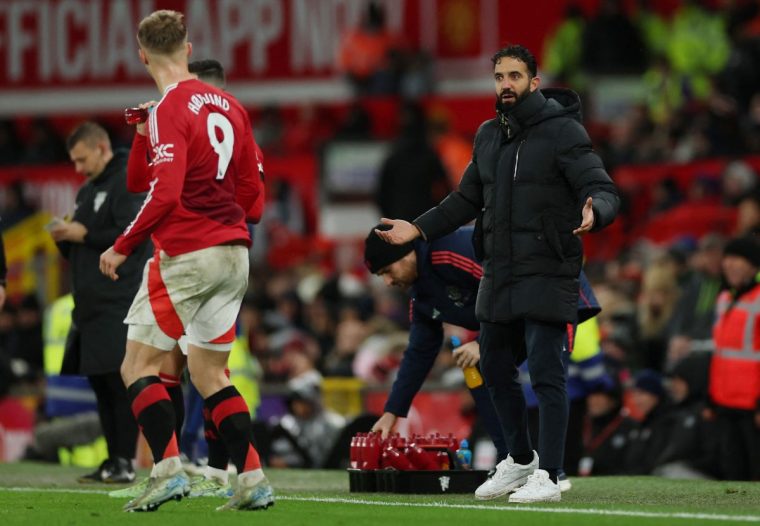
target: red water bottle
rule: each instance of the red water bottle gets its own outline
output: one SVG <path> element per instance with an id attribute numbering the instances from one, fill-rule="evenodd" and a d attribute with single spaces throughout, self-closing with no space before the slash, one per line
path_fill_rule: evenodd
<path id="1" fill-rule="evenodd" d="M 350 444 L 350 469 L 358 469 L 357 452 L 357 446 L 358 436 L 354 435 L 351 439 Z"/>
<path id="2" fill-rule="evenodd" d="M 364 469 L 365 453 L 366 437 L 365 433 L 360 433 L 357 438 L 357 465 L 358 469 Z"/>
<path id="3" fill-rule="evenodd" d="M 148 119 L 149 112 L 147 108 L 133 107 L 124 109 L 124 116 L 125 120 L 128 125 L 134 125 L 143 123 L 147 121 Z"/>
<path id="4" fill-rule="evenodd" d="M 430 457 L 426 451 L 422 449 L 419 445 L 412 443 L 404 451 L 405 455 L 417 470 L 437 470 L 438 466 L 434 459 Z"/>
<path id="5" fill-rule="evenodd" d="M 436 458 L 438 463 L 438 469 L 443 470 L 450 470 L 450 460 L 448 452 L 444 450 L 441 450 L 437 452 Z"/>
<path id="6" fill-rule="evenodd" d="M 364 469 L 369 470 L 373 470 L 378 469 L 380 458 L 380 441 L 381 439 L 379 435 L 375 433 L 370 433 L 366 439 L 366 443 L 364 461 Z"/>
<path id="7" fill-rule="evenodd" d="M 408 458 L 397 450 L 391 447 L 387 447 L 383 452 L 382 457 L 382 465 L 387 468 L 389 467 L 402 471 L 410 471 L 415 469 L 415 467 Z"/>

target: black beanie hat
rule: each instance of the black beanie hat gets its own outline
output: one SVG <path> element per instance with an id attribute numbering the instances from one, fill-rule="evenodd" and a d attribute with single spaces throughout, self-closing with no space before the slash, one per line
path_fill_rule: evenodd
<path id="1" fill-rule="evenodd" d="M 728 242 L 724 249 L 724 255 L 731 255 L 743 257 L 747 260 L 754 266 L 760 268 L 760 240 L 755 236 L 748 235 L 743 237 L 735 238 Z"/>
<path id="2" fill-rule="evenodd" d="M 379 237 L 375 230 L 376 229 L 383 231 L 390 230 L 392 225 L 377 224 L 370 232 L 365 241 L 364 262 L 370 273 L 375 274 L 383 268 L 401 259 L 414 250 L 413 243 L 409 242 L 401 245 L 396 245 L 388 243 Z"/>

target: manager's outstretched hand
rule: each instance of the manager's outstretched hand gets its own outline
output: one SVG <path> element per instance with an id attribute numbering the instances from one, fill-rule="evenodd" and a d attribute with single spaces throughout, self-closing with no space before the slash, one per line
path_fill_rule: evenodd
<path id="1" fill-rule="evenodd" d="M 588 197 L 582 211 L 582 222 L 580 226 L 572 232 L 574 235 L 581 236 L 591 231 L 593 227 L 595 219 L 592 204 L 592 198 Z"/>
<path id="2" fill-rule="evenodd" d="M 403 220 L 381 218 L 381 224 L 392 226 L 387 230 L 381 230 L 375 229 L 375 233 L 382 239 L 390 244 L 399 245 L 410 242 L 421 235 L 419 230 L 410 222 Z"/>

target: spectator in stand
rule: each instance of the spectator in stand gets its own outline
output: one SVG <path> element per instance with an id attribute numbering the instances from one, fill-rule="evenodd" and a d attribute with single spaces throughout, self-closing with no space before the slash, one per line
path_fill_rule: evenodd
<path id="1" fill-rule="evenodd" d="M 729 289 L 722 292 L 718 298 L 717 319 L 713 332 L 715 349 L 711 364 L 709 382 L 709 396 L 715 412 L 720 433 L 719 455 L 722 478 L 732 480 L 758 480 L 760 476 L 760 352 L 756 343 L 760 337 L 757 314 L 760 310 L 760 284 L 758 278 L 760 267 L 760 241 L 756 235 L 733 238 L 725 247 L 722 264 L 724 276 Z"/>
<path id="2" fill-rule="evenodd" d="M 722 193 L 724 203 L 730 206 L 735 206 L 744 196 L 758 188 L 758 178 L 755 172 L 749 164 L 742 160 L 736 160 L 729 163 L 724 169 L 722 176 Z"/>
<path id="3" fill-rule="evenodd" d="M 18 162 L 23 149 L 17 135 L 13 121 L 4 119 L 0 121 L 0 166 L 5 165 L 12 165 Z"/>
<path id="4" fill-rule="evenodd" d="M 288 381 L 288 413 L 281 418 L 272 431 L 271 436 L 271 451 L 269 457 L 269 465 L 273 467 L 323 468 L 333 448 L 337 445 L 336 440 L 346 424 L 344 417 L 325 407 L 322 396 L 322 376 L 311 365 L 312 369 L 295 376 Z"/>
<path id="5" fill-rule="evenodd" d="M 338 69 L 344 73 L 358 95 L 367 94 L 382 94 L 393 93 L 398 90 L 398 54 L 394 52 L 395 40 L 385 27 L 385 14 L 383 8 L 377 3 L 373 1 L 368 4 L 367 11 L 359 27 L 343 36 L 340 43 L 337 61 Z"/>
<path id="6" fill-rule="evenodd" d="M 649 208 L 649 213 L 653 216 L 659 213 L 664 212 L 681 204 L 683 200 L 683 196 L 679 188 L 676 180 L 671 177 L 666 177 L 656 182 L 651 190 L 651 195 L 652 201 Z"/>
<path id="7" fill-rule="evenodd" d="M 401 133 L 392 147 L 380 170 L 379 185 L 374 199 L 383 216 L 408 220 L 412 220 L 429 209 L 443 198 L 449 190 L 446 172 L 436 151 L 430 143 L 427 130 L 427 121 L 423 108 L 415 103 L 408 103 L 402 108 L 401 121 Z"/>
<path id="8" fill-rule="evenodd" d="M 637 8 L 633 18 L 648 52 L 649 57 L 664 57 L 667 51 L 669 36 L 669 30 L 668 23 L 661 14 L 656 11 L 651 5 L 655 3 L 651 0 L 637 0 Z"/>
<path id="9" fill-rule="evenodd" d="M 730 55 L 725 67 L 718 76 L 718 80 L 728 95 L 736 101 L 741 113 L 745 112 L 750 105 L 750 101 L 760 85 L 760 73 L 756 65 L 760 60 L 760 35 L 757 31 L 760 27 L 760 5 L 756 2 L 732 2 L 728 12 L 727 30 L 731 43 Z"/>
<path id="10" fill-rule="evenodd" d="M 264 152 L 269 153 L 281 153 L 282 144 L 285 131 L 285 126 L 282 113 L 277 105 L 267 105 L 262 109 L 258 119 L 256 119 L 253 130 L 257 143 Z"/>
<path id="11" fill-rule="evenodd" d="M 755 233 L 760 233 L 760 190 L 756 189 L 747 193 L 745 196 L 740 199 L 737 205 L 737 220 L 735 234 L 739 236 Z"/>
<path id="12" fill-rule="evenodd" d="M 682 83 L 679 77 L 673 70 L 666 57 L 658 56 L 652 60 L 650 66 L 641 78 L 642 88 L 645 98 L 649 118 L 657 124 L 668 126 L 677 112 L 683 107 L 685 100 Z"/>
<path id="13" fill-rule="evenodd" d="M 339 124 L 333 139 L 338 140 L 372 140 L 372 119 L 369 113 L 359 102 L 355 102 L 349 108 L 347 113 Z"/>
<path id="14" fill-rule="evenodd" d="M 542 63 L 547 74 L 551 76 L 555 83 L 567 86 L 578 91 L 582 91 L 585 85 L 585 79 L 581 71 L 584 32 L 586 27 L 586 20 L 583 12 L 577 4 L 571 3 L 566 8 L 564 18 L 559 26 L 546 38 Z"/>
<path id="15" fill-rule="evenodd" d="M 335 345 L 325 358 L 324 365 L 326 374 L 330 376 L 353 377 L 353 362 L 357 352 L 362 343 L 370 335 L 370 328 L 366 320 L 356 317 L 351 317 L 339 321 L 336 328 L 335 341 Z"/>
<path id="16" fill-rule="evenodd" d="M 583 37 L 583 66 L 587 72 L 597 74 L 640 74 L 645 70 L 647 59 L 641 35 L 624 11 L 621 0 L 603 0 L 598 13 L 587 25 Z"/>
<path id="17" fill-rule="evenodd" d="M 642 416 L 642 420 L 632 430 L 629 434 L 629 441 L 625 455 L 625 472 L 629 474 L 642 475 L 651 474 L 657 464 L 657 458 L 669 442 L 674 422 L 671 415 L 667 393 L 664 388 L 662 376 L 657 372 L 650 369 L 645 369 L 636 374 L 631 391 L 632 402 L 638 413 Z"/>
<path id="18" fill-rule="evenodd" d="M 580 460 L 578 468 L 579 474 L 583 476 L 595 475 L 613 475 L 623 473 L 625 467 L 623 462 L 628 444 L 630 431 L 634 428 L 635 423 L 629 416 L 628 410 L 623 406 L 622 399 L 623 392 L 619 381 L 613 380 L 609 385 L 601 384 L 587 396 L 587 411 L 584 428 L 584 455 Z"/>
<path id="19" fill-rule="evenodd" d="M 33 294 L 26 294 L 16 306 L 16 328 L 19 345 L 18 350 L 22 353 L 18 357 L 24 360 L 29 365 L 36 376 L 42 374 L 43 368 L 43 328 L 42 311 L 38 298 Z"/>
<path id="20" fill-rule="evenodd" d="M 446 110 L 442 108 L 433 111 L 431 118 L 431 126 L 432 142 L 446 171 L 449 187 L 456 188 L 459 184 L 471 157 L 472 141 L 465 138 L 459 133 L 452 129 L 450 116 L 446 114 Z"/>
<path id="21" fill-rule="evenodd" d="M 709 353 L 699 353 L 685 357 L 673 367 L 668 385 L 668 390 L 674 403 L 671 416 L 672 424 L 669 439 L 657 457 L 654 474 L 672 478 L 712 478 L 719 474 L 718 440 L 719 432 L 714 421 L 706 412 L 706 403 L 707 385 L 710 357 Z"/>
<path id="22" fill-rule="evenodd" d="M 722 12 L 715 12 L 708 8 L 706 0 L 685 0 L 673 17 L 668 48 L 668 60 L 675 73 L 680 77 L 683 84 L 687 86 L 685 92 L 691 99 L 704 100 L 711 95 L 710 76 L 722 70 L 727 63 L 730 49 L 730 44 L 726 30 L 726 20 Z"/>
<path id="23" fill-rule="evenodd" d="M 642 289 L 638 301 L 638 321 L 639 343 L 634 363 L 640 367 L 654 369 L 659 371 L 663 369 L 665 359 L 668 335 L 668 325 L 674 313 L 679 294 L 677 266 L 674 260 L 668 256 L 662 256 L 647 268 L 642 279 Z"/>
<path id="24" fill-rule="evenodd" d="M 691 261 L 693 272 L 683 287 L 671 323 L 671 335 L 668 345 L 666 369 L 670 369 L 674 365 L 693 352 L 712 351 L 712 328 L 714 323 L 716 300 L 722 284 L 721 275 L 721 263 L 724 240 L 719 234 L 709 234 L 700 241 L 698 249 Z"/>
<path id="25" fill-rule="evenodd" d="M 49 121 L 41 118 L 38 118 L 33 121 L 30 129 L 28 138 L 25 142 L 25 148 L 20 160 L 20 162 L 29 164 L 54 163 L 68 160 L 67 154 L 64 142 L 52 127 Z"/>
<path id="26" fill-rule="evenodd" d="M 36 210 L 34 206 L 27 200 L 24 189 L 24 184 L 18 180 L 10 184 L 5 193 L 5 201 L 3 205 L 3 209 L 1 213 L 3 229 L 7 229 L 29 217 L 34 214 Z"/>

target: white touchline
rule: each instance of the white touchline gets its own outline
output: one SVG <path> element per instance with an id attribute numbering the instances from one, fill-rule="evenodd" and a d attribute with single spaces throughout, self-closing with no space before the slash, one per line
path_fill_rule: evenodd
<path id="1" fill-rule="evenodd" d="M 760 515 L 731 515 L 679 512 L 651 512 L 641 511 L 611 510 L 588 508 L 531 507 L 518 505 L 512 506 L 500 506 L 457 504 L 442 502 L 417 503 L 389 502 L 360 499 L 286 496 L 276 496 L 276 500 L 286 501 L 307 502 L 340 503 L 358 505 L 385 506 L 390 507 L 437 508 L 509 511 L 572 514 L 633 517 L 650 518 L 663 518 L 697 520 L 711 520 L 721 522 L 760 522 Z M 82 494 L 98 494 L 107 495 L 109 490 L 94 490 L 67 488 L 0 487 L 0 491 L 17 492 L 77 493 Z"/>

